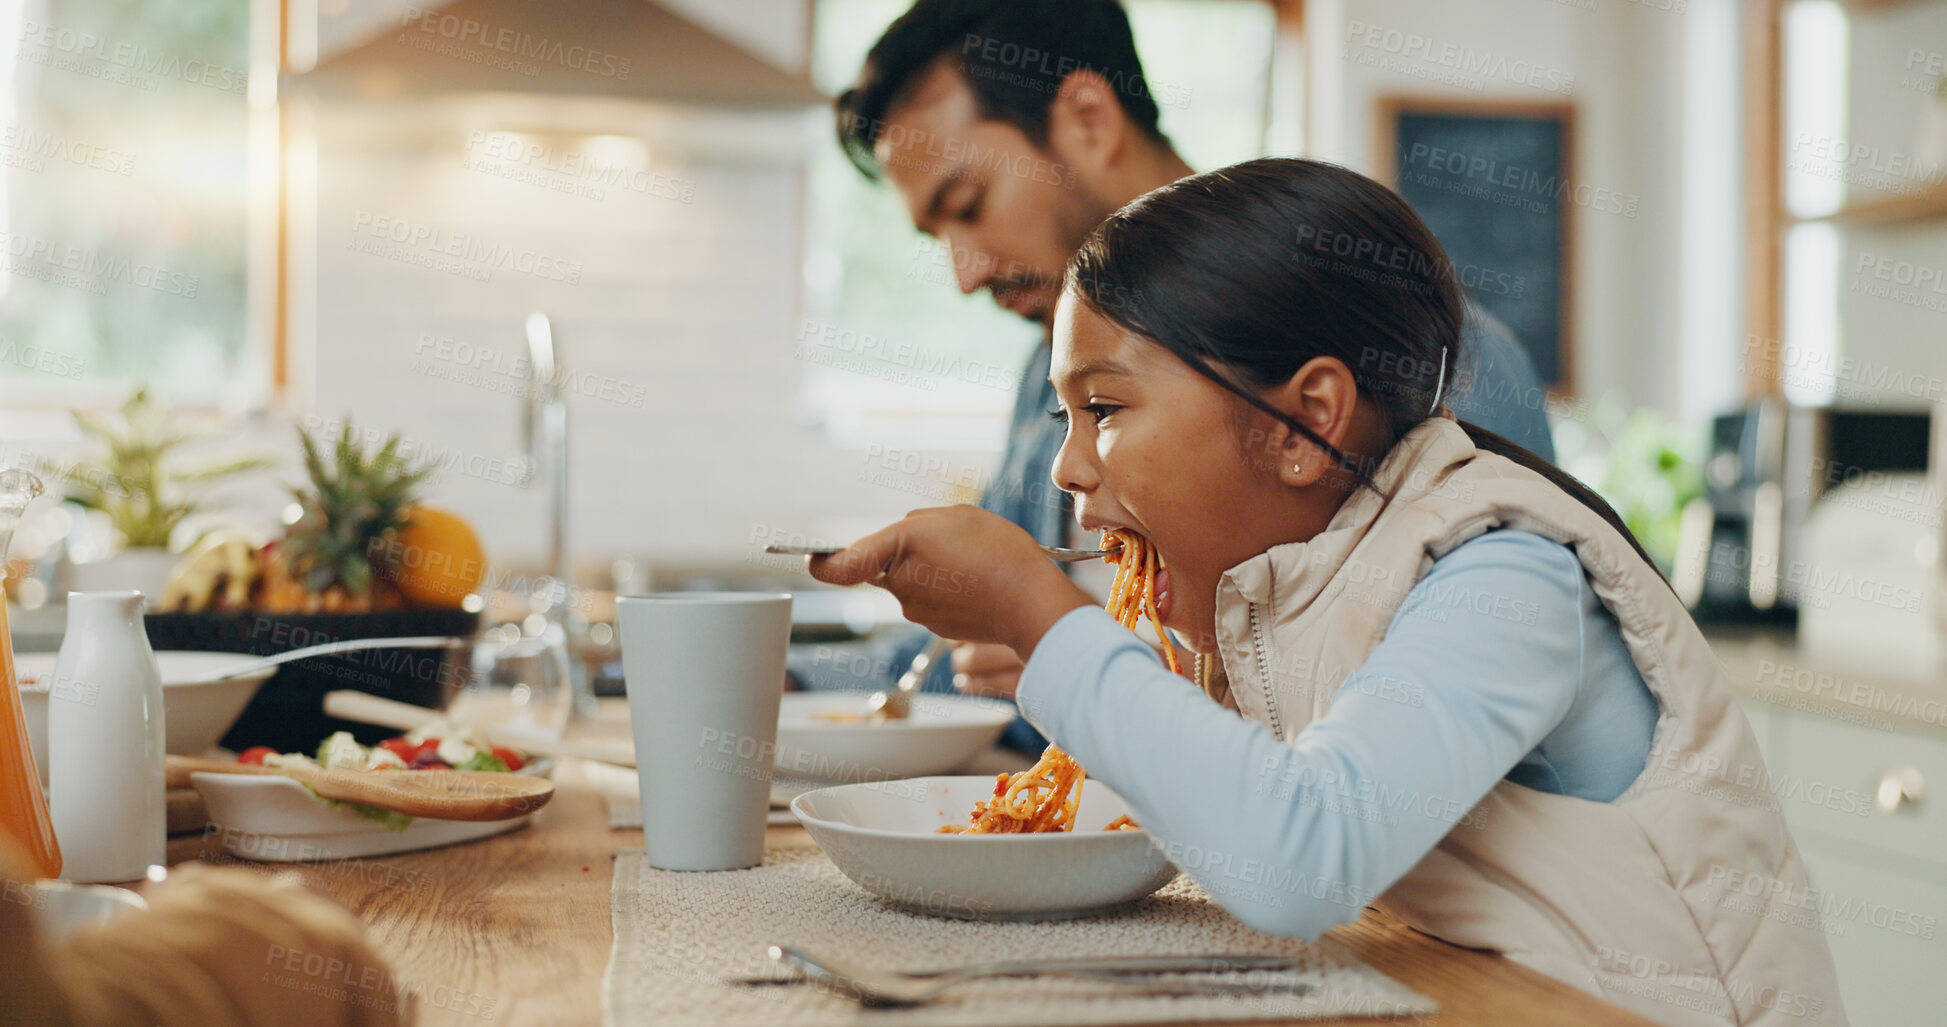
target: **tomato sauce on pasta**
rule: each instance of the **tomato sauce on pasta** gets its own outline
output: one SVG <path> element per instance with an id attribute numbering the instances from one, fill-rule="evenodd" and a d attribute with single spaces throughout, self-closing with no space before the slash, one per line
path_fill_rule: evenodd
<path id="1" fill-rule="evenodd" d="M 992 799 L 977 802 L 967 824 L 941 826 L 938 833 L 973 834 L 1071 832 L 1086 772 L 1073 758 L 1051 743 L 1034 766 L 1020 773 L 998 775 Z M 1166 663 L 1174 674 L 1182 672 L 1173 641 L 1162 627 L 1155 606 L 1155 576 L 1161 568 L 1160 557 L 1144 536 L 1120 529 L 1104 533 L 1103 548 L 1112 550 L 1103 558 L 1117 568 L 1105 610 L 1133 632 L 1140 617 L 1147 616 L 1161 640 Z M 1124 814 L 1105 826 L 1104 830 L 1140 829 L 1138 824 Z"/>

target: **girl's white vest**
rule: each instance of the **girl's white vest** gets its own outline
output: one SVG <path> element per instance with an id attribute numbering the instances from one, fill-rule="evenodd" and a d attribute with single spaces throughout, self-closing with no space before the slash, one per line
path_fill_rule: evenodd
<path id="1" fill-rule="evenodd" d="M 1604 519 L 1536 473 L 1475 447 L 1456 421 L 1428 419 L 1400 441 L 1374 477 L 1378 488 L 1356 490 L 1324 531 L 1309 542 L 1281 545 L 1228 571 L 1219 584 L 1216 629 L 1223 674 L 1202 674 L 1210 694 L 1290 740 L 1325 712 L 1338 686 L 1381 642 L 1399 602 L 1439 557 L 1487 530 L 1504 527 L 1533 532 L 1573 547 L 1598 597 L 1619 621 L 1623 640 L 1661 710 L 1646 768 L 1623 795 L 1607 804 L 1548 794 L 1503 781 L 1374 905 L 1421 931 L 1463 946 L 1490 949 L 1666 1024 L 1845 1024 L 1825 936 L 1807 909 L 1805 872 L 1751 732 L 1702 634 L 1658 573 Z M 1440 815 L 1436 796 L 1409 808 Z"/>

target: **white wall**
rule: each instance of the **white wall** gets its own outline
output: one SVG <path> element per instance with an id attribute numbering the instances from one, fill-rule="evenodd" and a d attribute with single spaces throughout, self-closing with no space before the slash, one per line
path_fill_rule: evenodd
<path id="1" fill-rule="evenodd" d="M 298 407 L 326 421 L 350 413 L 362 426 L 401 431 L 441 467 L 437 495 L 478 523 L 496 560 L 535 561 L 545 552 L 545 498 L 507 484 L 519 477 L 522 322 L 529 310 L 549 312 L 578 393 L 571 398 L 573 549 L 583 558 L 633 553 L 663 564 L 737 563 L 749 557 L 753 535 L 796 530 L 841 537 L 863 522 L 884 522 L 916 504 L 909 494 L 859 485 L 865 454 L 839 448 L 792 417 L 805 366 L 795 357 L 802 260 L 804 126 L 798 115 L 708 113 L 612 101 L 544 102 L 488 97 L 318 112 L 315 294 L 296 310 Z M 614 146 L 642 191 L 596 184 L 566 170 L 567 154 Z M 646 141 L 647 151 L 588 142 L 603 132 Z M 475 132 L 522 130 L 522 142 L 487 142 Z M 528 160 L 505 148 L 528 143 L 553 150 Z M 573 190 L 602 187 L 599 199 Z"/>
<path id="2" fill-rule="evenodd" d="M 1316 0 L 1306 14 L 1313 41 L 1311 154 L 1376 174 L 1376 105 L 1381 97 L 1402 95 L 1485 101 L 1570 102 L 1576 107 L 1575 175 L 1588 184 L 1637 198 L 1634 217 L 1575 208 L 1572 335 L 1575 391 L 1586 398 L 1620 388 L 1631 403 L 1694 420 L 1718 412 L 1742 393 L 1729 366 L 1742 345 L 1741 318 L 1728 317 L 1721 303 L 1705 303 L 1709 313 L 1698 313 L 1694 300 L 1743 295 L 1737 262 L 1699 262 L 1694 230 L 1686 263 L 1685 190 L 1724 191 L 1723 175 L 1736 173 L 1742 140 L 1736 132 L 1684 133 L 1698 101 L 1688 87 L 1700 62 L 1717 61 L 1736 67 L 1736 36 L 1725 37 L 1722 17 L 1700 28 L 1697 7 L 1734 7 L 1736 0 L 1591 0 L 1457 3 L 1446 0 Z M 1708 116 L 1722 123 L 1728 106 L 1721 95 L 1708 98 Z M 1710 231 L 1735 240 L 1735 217 L 1721 221 Z M 1452 67 L 1453 59 L 1471 62 L 1478 72 Z M 1708 31 L 1701 54 L 1693 34 Z M 1567 81 L 1565 91 L 1535 86 Z"/>

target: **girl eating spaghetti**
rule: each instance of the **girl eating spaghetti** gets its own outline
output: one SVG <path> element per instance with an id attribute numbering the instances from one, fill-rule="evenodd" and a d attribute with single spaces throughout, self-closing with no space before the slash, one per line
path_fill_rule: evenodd
<path id="1" fill-rule="evenodd" d="M 1585 487 L 1512 443 L 1450 417 L 1463 304 L 1453 267 L 1430 232 L 1397 194 L 1351 171 L 1307 160 L 1264 159 L 1188 178 L 1139 198 L 1099 226 L 1071 261 L 1056 319 L 1052 376 L 1069 427 L 1053 473 L 1084 527 L 1144 538 L 1155 554 L 1144 606 L 1193 653 L 1184 677 L 1059 572 L 1021 529 L 971 506 L 923 510 L 811 566 L 821 580 L 887 586 L 910 618 L 949 638 L 1007 643 L 1026 661 L 1017 697 L 1026 718 L 1129 802 L 1137 822 L 1217 901 L 1253 928 L 1310 939 L 1372 907 L 1454 944 L 1489 949 L 1667 1023 L 1693 1024 L 1843 1022 L 1829 950 L 1802 904 L 1806 875 L 1771 794 L 1760 752 L 1701 633 L 1615 512 Z M 1726 881 L 1776 881 L 1757 898 Z"/>

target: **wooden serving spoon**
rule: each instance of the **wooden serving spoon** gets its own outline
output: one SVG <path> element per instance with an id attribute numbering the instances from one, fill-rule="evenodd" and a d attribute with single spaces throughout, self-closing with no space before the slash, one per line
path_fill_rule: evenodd
<path id="1" fill-rule="evenodd" d="M 287 777 L 306 785 L 321 797 L 376 806 L 419 817 L 467 821 L 498 821 L 534 813 L 553 797 L 554 783 L 543 778 L 503 773 L 449 770 L 401 770 L 379 771 L 329 770 L 306 767 L 271 767 L 223 760 L 171 755 L 166 758 L 167 776 L 171 787 L 188 786 L 190 773 L 203 772 Z"/>

